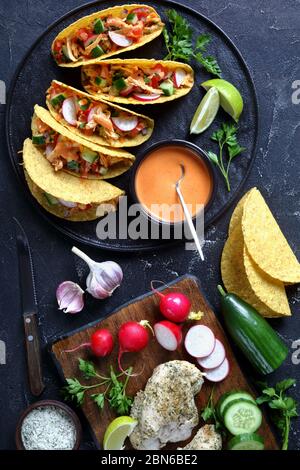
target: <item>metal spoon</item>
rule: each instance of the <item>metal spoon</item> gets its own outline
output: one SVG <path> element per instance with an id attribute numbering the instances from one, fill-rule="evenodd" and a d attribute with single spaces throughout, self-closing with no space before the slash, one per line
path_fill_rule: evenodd
<path id="1" fill-rule="evenodd" d="M 180 188 L 181 181 L 182 181 L 185 175 L 185 168 L 183 164 L 180 164 L 181 169 L 182 173 L 180 177 L 176 183 L 175 184 L 175 188 L 177 193 L 184 212 L 185 217 L 192 235 L 198 251 L 200 255 L 201 260 L 204 261 L 204 257 L 200 242 L 196 231 L 193 223 L 191 215 L 185 202 Z"/>

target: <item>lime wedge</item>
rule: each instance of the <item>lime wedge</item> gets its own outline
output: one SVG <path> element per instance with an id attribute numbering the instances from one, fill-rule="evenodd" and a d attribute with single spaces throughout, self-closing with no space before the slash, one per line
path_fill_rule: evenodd
<path id="1" fill-rule="evenodd" d="M 216 88 L 212 87 L 205 95 L 201 101 L 193 117 L 190 127 L 190 134 L 199 134 L 204 131 L 210 126 L 214 119 L 218 111 L 220 103 L 219 93 Z"/>
<path id="2" fill-rule="evenodd" d="M 115 419 L 110 423 L 105 432 L 104 438 L 103 445 L 104 450 L 122 450 L 124 443 L 125 439 L 129 436 L 137 424 L 137 420 L 134 419 L 128 416 L 122 416 Z"/>
<path id="3" fill-rule="evenodd" d="M 217 89 L 219 93 L 220 97 L 220 104 L 224 111 L 228 113 L 236 122 L 238 121 L 243 109 L 243 99 L 240 93 L 236 87 L 229 82 L 225 80 L 221 79 L 212 79 L 202 83 L 201 86 L 207 90 L 209 90 L 213 87 Z"/>

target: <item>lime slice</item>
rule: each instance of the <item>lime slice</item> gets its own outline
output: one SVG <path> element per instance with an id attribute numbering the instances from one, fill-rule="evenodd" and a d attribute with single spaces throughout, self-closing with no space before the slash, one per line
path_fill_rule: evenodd
<path id="1" fill-rule="evenodd" d="M 104 438 L 103 445 L 104 450 L 122 450 L 124 443 L 125 439 L 129 436 L 137 424 L 137 420 L 134 419 L 128 416 L 122 416 L 115 419 L 110 423 L 105 432 Z"/>
<path id="2" fill-rule="evenodd" d="M 243 109 L 243 99 L 240 93 L 236 87 L 229 82 L 222 79 L 212 79 L 202 83 L 201 86 L 207 90 L 209 90 L 213 87 L 217 89 L 219 93 L 220 97 L 220 104 L 224 111 L 228 113 L 236 122 L 238 121 Z"/>
<path id="3" fill-rule="evenodd" d="M 219 93 L 216 88 L 212 87 L 205 95 L 201 101 L 193 117 L 190 127 L 190 134 L 199 134 L 204 131 L 210 126 L 214 119 L 218 111 L 220 103 Z"/>

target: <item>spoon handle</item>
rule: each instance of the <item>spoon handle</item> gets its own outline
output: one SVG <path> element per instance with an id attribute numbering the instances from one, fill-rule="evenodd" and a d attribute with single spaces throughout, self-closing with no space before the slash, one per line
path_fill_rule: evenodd
<path id="1" fill-rule="evenodd" d="M 177 185 L 176 187 L 176 191 L 180 200 L 184 213 L 187 222 L 192 235 L 198 251 L 200 255 L 201 260 L 204 261 L 204 257 L 200 242 L 196 231 L 191 216 L 180 189 Z"/>

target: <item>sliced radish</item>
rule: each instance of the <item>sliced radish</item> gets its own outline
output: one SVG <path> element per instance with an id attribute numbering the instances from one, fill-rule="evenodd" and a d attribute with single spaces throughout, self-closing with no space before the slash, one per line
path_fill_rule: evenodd
<path id="1" fill-rule="evenodd" d="M 70 125 L 75 126 L 77 125 L 76 104 L 74 98 L 71 97 L 64 100 L 62 106 L 62 113 L 64 118 Z"/>
<path id="2" fill-rule="evenodd" d="M 171 351 L 175 351 L 180 344 L 182 340 L 182 334 L 180 326 L 169 321 L 162 321 L 155 324 L 154 327 L 155 336 L 159 344 L 165 349 Z"/>
<path id="3" fill-rule="evenodd" d="M 127 97 L 134 89 L 135 88 L 134 85 L 129 85 L 131 86 L 128 86 L 124 89 L 119 92 L 120 96 L 125 97 Z"/>
<path id="4" fill-rule="evenodd" d="M 189 329 L 186 335 L 185 340 L 185 347 L 188 353 L 192 356 L 198 358 L 202 358 L 207 356 L 211 354 L 214 349 L 215 345 L 215 337 L 211 329 L 204 325 L 195 325 Z"/>
<path id="5" fill-rule="evenodd" d="M 101 111 L 101 109 L 98 105 L 93 107 L 92 107 L 89 112 L 88 114 L 87 121 L 90 122 L 93 118 L 95 114 L 97 114 L 98 111 Z"/>
<path id="6" fill-rule="evenodd" d="M 204 369 L 206 379 L 212 382 L 219 382 L 223 380 L 228 376 L 230 368 L 229 367 L 229 363 L 227 358 L 225 358 L 221 365 L 213 369 Z"/>
<path id="7" fill-rule="evenodd" d="M 138 124 L 138 120 L 137 116 L 129 116 L 125 117 L 112 117 L 111 119 L 116 127 L 120 130 L 126 132 L 133 131 L 131 130 L 135 129 Z"/>
<path id="8" fill-rule="evenodd" d="M 210 355 L 206 357 L 197 359 L 200 366 L 206 369 L 211 369 L 215 368 L 219 366 L 223 363 L 224 360 L 226 355 L 224 346 L 223 345 L 217 338 L 216 340 L 214 349 Z"/>
<path id="9" fill-rule="evenodd" d="M 184 69 L 179 68 L 175 70 L 174 77 L 174 83 L 177 89 L 178 88 L 182 85 L 182 84 L 186 76 L 186 73 Z"/>
<path id="10" fill-rule="evenodd" d="M 158 94 L 152 94 L 138 93 L 134 93 L 132 96 L 134 99 L 145 102 L 146 101 L 152 101 L 157 99 L 162 95 Z"/>
<path id="11" fill-rule="evenodd" d="M 121 47 L 126 47 L 130 46 L 133 42 L 133 40 L 128 38 L 125 36 L 121 34 L 117 33 L 113 31 L 109 31 L 108 34 L 111 40 L 117 45 Z"/>
<path id="12" fill-rule="evenodd" d="M 46 145 L 45 154 L 47 158 L 51 153 L 52 153 L 54 149 L 54 145 L 50 144 L 48 144 Z"/>
<path id="13" fill-rule="evenodd" d="M 62 199 L 58 199 L 60 203 L 64 206 L 68 208 L 72 208 L 76 207 L 77 204 L 73 202 L 66 201 Z"/>

